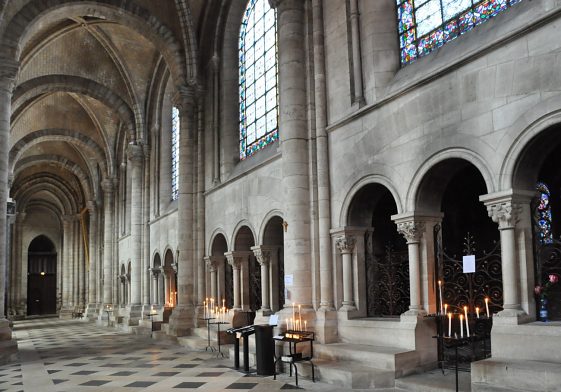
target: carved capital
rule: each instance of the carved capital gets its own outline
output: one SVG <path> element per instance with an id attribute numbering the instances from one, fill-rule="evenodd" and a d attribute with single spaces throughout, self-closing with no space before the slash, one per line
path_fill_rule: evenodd
<path id="1" fill-rule="evenodd" d="M 174 105 L 179 111 L 181 115 L 186 115 L 191 116 L 195 114 L 197 106 L 197 90 L 196 86 L 191 85 L 187 86 L 179 86 L 176 92 L 172 98 L 172 101 Z"/>
<path id="2" fill-rule="evenodd" d="M 91 200 L 86 202 L 86 206 L 90 213 L 90 214 L 94 214 L 96 210 L 97 206 L 96 207 L 96 202 L 93 200 Z"/>
<path id="3" fill-rule="evenodd" d="M 516 225 L 519 220 L 519 216 L 522 209 L 522 206 L 516 203 L 510 201 L 500 202 L 501 203 L 491 204 L 487 205 L 488 214 L 494 222 L 498 224 L 500 230 L 509 229 L 513 229 Z"/>
<path id="4" fill-rule="evenodd" d="M 160 274 L 161 270 L 159 267 L 153 267 L 155 268 L 150 268 L 150 272 L 151 272 L 154 279 L 157 279 L 159 274 Z"/>
<path id="5" fill-rule="evenodd" d="M 204 259 L 206 264 L 209 270 L 209 272 L 213 273 L 217 271 L 217 261 L 215 258 L 206 256 Z"/>
<path id="6" fill-rule="evenodd" d="M 115 189 L 115 186 L 116 182 L 114 178 L 104 178 L 101 182 L 101 187 L 104 193 L 109 194 L 113 193 Z"/>
<path id="7" fill-rule="evenodd" d="M 404 236 L 408 244 L 409 243 L 416 243 L 420 242 L 425 226 L 424 222 L 408 221 L 402 222 L 397 223 L 397 230 L 400 234 Z"/>
<path id="8" fill-rule="evenodd" d="M 68 225 L 75 221 L 76 217 L 75 215 L 63 215 L 62 217 L 63 225 L 67 226 Z"/>
<path id="9" fill-rule="evenodd" d="M 128 160 L 130 160 L 133 165 L 142 163 L 144 156 L 144 154 L 142 146 L 135 144 L 129 144 L 127 150 L 127 156 Z"/>
<path id="10" fill-rule="evenodd" d="M 0 58 L 0 88 L 11 93 L 15 86 L 15 82 L 19 68 L 19 62 L 8 58 Z"/>
<path id="11" fill-rule="evenodd" d="M 260 248 L 253 248 L 253 252 L 256 258 L 260 265 L 270 265 L 271 257 L 271 252 L 270 250 L 259 247 Z"/>
<path id="12" fill-rule="evenodd" d="M 348 236 L 341 236 L 337 238 L 336 239 L 336 245 L 340 252 L 344 254 L 347 253 L 352 253 L 353 250 L 356 243 L 356 241 L 354 237 Z"/>
<path id="13" fill-rule="evenodd" d="M 243 257 L 239 255 L 237 255 L 233 252 L 226 252 L 225 255 L 229 264 L 231 265 L 233 269 L 238 270 L 240 270 L 242 265 Z"/>

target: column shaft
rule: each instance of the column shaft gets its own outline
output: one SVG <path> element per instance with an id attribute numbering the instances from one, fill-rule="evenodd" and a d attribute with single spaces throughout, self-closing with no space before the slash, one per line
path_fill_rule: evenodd
<path id="1" fill-rule="evenodd" d="M 96 296 L 97 276 L 97 229 L 98 231 L 97 213 L 94 202 L 89 202 L 89 250 L 88 254 L 89 258 L 89 266 L 88 277 L 89 281 L 88 292 L 88 304 L 96 304 L 98 300 Z"/>
<path id="2" fill-rule="evenodd" d="M 142 169 L 143 155 L 141 146 L 135 145 L 129 145 L 128 150 L 129 167 L 131 168 L 131 190 L 130 194 L 131 204 L 131 229 L 130 240 L 132 253 L 131 268 L 131 305 L 141 305 L 141 299 L 142 255 L 142 245 L 141 241 L 142 229 L 142 178 Z"/>
<path id="3" fill-rule="evenodd" d="M 111 305 L 113 302 L 112 290 L 113 280 L 113 253 L 114 223 L 113 203 L 114 203 L 114 179 L 106 179 L 102 181 L 102 186 L 104 193 L 104 240 L 103 263 L 103 305 Z"/>

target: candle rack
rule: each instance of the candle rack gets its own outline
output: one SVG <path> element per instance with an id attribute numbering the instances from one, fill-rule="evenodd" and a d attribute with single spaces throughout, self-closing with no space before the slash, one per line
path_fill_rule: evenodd
<path id="1" fill-rule="evenodd" d="M 277 364 L 279 361 L 290 364 L 290 377 L 292 377 L 292 368 L 294 367 L 296 385 L 298 388 L 298 370 L 295 363 L 307 361 L 311 364 L 312 372 L 312 381 L 315 382 L 315 374 L 314 365 L 312 361 L 314 353 L 313 347 L 313 343 L 315 339 L 315 333 L 306 331 L 296 330 L 287 330 L 286 332 L 273 338 L 274 340 L 288 343 L 289 349 L 289 354 L 277 357 L 274 364 L 274 378 L 276 381 L 276 372 Z M 297 344 L 307 342 L 309 343 L 309 355 L 304 355 L 302 351 L 297 352 Z"/>
<path id="2" fill-rule="evenodd" d="M 230 324 L 229 322 L 223 321 L 215 321 L 217 322 L 212 322 L 209 324 L 217 325 L 217 341 L 218 349 L 216 355 L 217 357 L 222 356 L 220 357 L 224 358 L 224 354 L 221 350 L 221 345 L 220 326 L 223 325 Z"/>
<path id="3" fill-rule="evenodd" d="M 217 350 L 216 349 L 215 347 L 211 345 L 210 332 L 210 324 L 211 324 L 210 320 L 214 320 L 216 318 L 209 317 L 205 317 L 201 319 L 206 321 L 207 331 L 207 346 L 205 347 L 205 351 L 211 350 L 209 351 L 213 352 Z"/>

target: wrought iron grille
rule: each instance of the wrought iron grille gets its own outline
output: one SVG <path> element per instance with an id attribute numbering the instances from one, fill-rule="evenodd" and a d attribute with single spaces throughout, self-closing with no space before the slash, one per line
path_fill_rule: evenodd
<path id="1" fill-rule="evenodd" d="M 371 317 L 380 316 L 397 316 L 407 311 L 410 302 L 409 285 L 409 278 L 408 255 L 407 251 L 395 251 L 391 243 L 386 244 L 384 254 L 376 255 L 374 251 L 372 238 L 373 233 L 368 231 L 365 235 L 365 249 L 367 304 L 367 315 Z"/>
<path id="2" fill-rule="evenodd" d="M 468 306 L 471 311 L 479 306 L 483 315 L 485 311 L 485 297 L 489 298 L 489 309 L 491 314 L 502 310 L 503 295 L 501 256 L 500 241 L 494 241 L 491 250 L 478 250 L 474 236 L 468 232 L 463 240 L 462 255 L 454 254 L 450 257 L 445 251 L 442 239 L 442 230 L 441 225 L 436 225 L 434 229 L 436 264 L 436 278 L 443 281 L 443 301 L 451 312 L 461 313 L 464 306 Z M 475 319 L 473 333 L 478 337 L 469 344 L 458 347 L 458 365 L 461 370 L 470 371 L 470 362 L 490 357 L 492 319 Z M 439 343 L 438 351 L 439 361 L 444 368 L 452 364 L 455 357 L 455 348 Z M 463 255 L 475 255 L 476 273 L 463 274 Z M 459 319 L 455 318 L 452 324 L 457 324 Z M 454 325 L 454 330 L 460 329 L 458 325 Z M 438 302 L 437 307 L 441 307 Z"/>
<path id="3" fill-rule="evenodd" d="M 225 260 L 224 259 L 225 267 L 224 272 L 225 278 L 225 296 L 226 307 L 230 309 L 233 308 L 233 300 L 234 296 L 233 289 L 233 270 L 231 265 Z"/>
<path id="4" fill-rule="evenodd" d="M 249 260 L 249 280 L 250 288 L 249 286 L 250 300 L 250 304 L 251 310 L 255 311 L 261 308 L 261 274 L 260 265 L 255 257 L 251 256 Z"/>
<path id="5" fill-rule="evenodd" d="M 279 247 L 278 254 L 278 278 L 277 276 L 278 282 L 278 291 L 279 289 L 278 296 L 278 305 L 277 309 L 283 309 L 285 302 L 285 295 L 284 272 L 284 268 L 283 249 Z"/>
<path id="6" fill-rule="evenodd" d="M 535 241 L 535 258 L 536 280 L 536 285 L 544 285 L 548 280 L 549 274 L 556 274 L 561 276 L 561 241 L 553 239 L 551 243 L 540 243 L 539 241 Z M 552 286 L 548 294 L 548 316 L 550 320 L 561 320 L 561 284 L 557 284 Z M 539 308 L 539 301 L 537 301 L 537 305 Z"/>

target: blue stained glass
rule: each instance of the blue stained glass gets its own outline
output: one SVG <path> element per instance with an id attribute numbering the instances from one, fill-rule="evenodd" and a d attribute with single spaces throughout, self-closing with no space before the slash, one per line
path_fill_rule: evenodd
<path id="1" fill-rule="evenodd" d="M 277 48 L 276 11 L 270 7 L 268 0 L 249 0 L 240 26 L 239 45 L 240 133 L 240 159 L 244 159 L 278 139 Z"/>
<path id="2" fill-rule="evenodd" d="M 171 178 L 171 200 L 178 200 L 178 183 L 179 185 L 178 179 L 179 171 L 178 173 L 179 163 L 179 143 L 180 125 L 180 121 L 179 110 L 175 107 L 173 107 L 171 117 L 172 121 L 171 134 Z"/>
<path id="3" fill-rule="evenodd" d="M 539 240 L 542 244 L 553 243 L 552 222 L 552 218 L 550 200 L 551 195 L 548 187 L 544 182 L 539 182 L 535 185 L 538 192 L 538 198 L 536 207 L 534 213 L 535 219 L 537 223 L 536 228 L 536 233 L 538 236 Z"/>
<path id="4" fill-rule="evenodd" d="M 523 0 L 396 0 L 398 28 L 400 44 L 401 64 L 407 64 L 465 33 L 480 24 Z"/>

